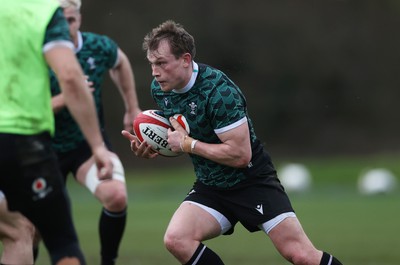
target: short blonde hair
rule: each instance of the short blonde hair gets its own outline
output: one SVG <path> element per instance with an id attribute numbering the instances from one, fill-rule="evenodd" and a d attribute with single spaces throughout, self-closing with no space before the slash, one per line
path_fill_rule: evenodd
<path id="1" fill-rule="evenodd" d="M 78 9 L 76 10 L 80 10 L 81 4 L 81 0 L 58 0 L 61 7 L 63 8 L 67 8 L 72 7 Z"/>

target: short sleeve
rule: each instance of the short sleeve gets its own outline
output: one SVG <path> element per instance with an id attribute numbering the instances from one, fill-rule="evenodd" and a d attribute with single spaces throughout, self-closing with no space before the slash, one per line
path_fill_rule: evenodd
<path id="1" fill-rule="evenodd" d="M 115 41 L 108 37 L 109 36 L 101 35 L 99 39 L 97 44 L 95 44 L 102 48 L 101 49 L 105 56 L 104 58 L 107 58 L 105 62 L 105 66 L 110 69 L 115 68 L 118 63 L 118 46 Z"/>
<path id="2" fill-rule="evenodd" d="M 236 87 L 227 84 L 225 85 L 221 85 L 217 88 L 211 96 L 209 102 L 209 111 L 212 124 L 214 130 L 220 132 L 227 128 L 231 125 L 237 122 L 246 118 L 246 107 L 245 100 L 242 94 Z"/>

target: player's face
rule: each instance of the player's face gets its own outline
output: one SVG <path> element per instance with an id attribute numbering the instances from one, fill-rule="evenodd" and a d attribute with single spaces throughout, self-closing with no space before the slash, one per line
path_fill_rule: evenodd
<path id="1" fill-rule="evenodd" d="M 64 8 L 63 11 L 65 17 L 69 25 L 70 35 L 76 45 L 77 43 L 77 36 L 81 23 L 81 16 L 79 10 L 76 10 L 78 9 L 71 7 L 67 7 L 69 8 Z"/>
<path id="2" fill-rule="evenodd" d="M 152 70 L 152 74 L 160 85 L 161 89 L 166 92 L 172 91 L 174 89 L 178 90 L 184 88 L 187 83 L 189 82 L 191 74 L 190 70 L 191 62 L 191 57 L 189 54 L 185 54 L 177 58 L 171 53 L 170 46 L 168 42 L 164 40 L 160 42 L 159 46 L 156 50 L 148 51 L 147 58 L 151 66 Z"/>

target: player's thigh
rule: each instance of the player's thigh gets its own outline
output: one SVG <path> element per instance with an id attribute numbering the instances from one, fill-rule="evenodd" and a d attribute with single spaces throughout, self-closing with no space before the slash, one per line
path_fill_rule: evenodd
<path id="1" fill-rule="evenodd" d="M 209 213 L 205 210 L 198 206 L 190 202 L 183 202 L 175 212 L 169 223 L 166 233 L 166 237 L 171 236 L 182 239 L 186 239 L 190 240 L 201 241 L 213 238 L 219 236 L 221 233 L 221 227 L 217 220 Z"/>
<path id="2" fill-rule="evenodd" d="M 95 161 L 93 156 L 90 156 L 85 162 L 80 165 L 75 176 L 77 181 L 82 185 L 85 186 L 86 184 L 86 180 L 88 177 L 88 173 L 92 167 L 95 167 Z M 93 176 L 97 177 L 97 170 L 95 170 L 95 175 Z"/>
<path id="3" fill-rule="evenodd" d="M 10 229 L 14 228 L 12 227 L 13 221 L 14 223 L 13 216 L 8 212 L 7 205 L 5 199 L 2 199 L 0 203 L 0 240 L 2 240 L 4 238 L 9 237 Z"/>
<path id="4" fill-rule="evenodd" d="M 113 165 L 113 170 L 112 179 L 103 180 L 99 180 L 97 172 L 97 168 L 94 160 L 92 156 L 80 166 L 76 174 L 76 178 L 80 184 L 88 188 L 93 195 L 101 202 L 106 209 L 114 211 L 121 211 L 126 208 L 127 200 L 127 194 L 124 169 L 120 160 L 116 154 L 110 152 Z"/>
<path id="5" fill-rule="evenodd" d="M 2 225 L 7 226 L 11 226 L 15 224 L 16 223 L 15 221 L 20 214 L 17 214 L 17 212 L 10 212 L 8 209 L 7 202 L 5 198 L 5 197 L 2 198 L 0 202 L 0 227 L 2 231 L 3 229 Z"/>
<path id="6" fill-rule="evenodd" d="M 305 233 L 297 217 L 288 217 L 281 222 L 270 231 L 268 235 L 277 249 L 283 256 L 287 257 L 299 252 L 306 253 L 314 254 L 316 250 L 315 248 Z"/>
<path id="7" fill-rule="evenodd" d="M 0 239 L 8 238 L 16 240 L 23 237 L 27 237 L 32 238 L 34 231 L 34 227 L 28 219 L 18 212 L 12 212 L 8 210 L 6 199 L 2 199 L 0 203 Z"/>

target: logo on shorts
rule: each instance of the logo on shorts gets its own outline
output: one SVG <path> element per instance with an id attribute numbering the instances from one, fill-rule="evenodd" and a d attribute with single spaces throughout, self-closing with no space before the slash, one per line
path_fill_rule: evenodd
<path id="1" fill-rule="evenodd" d="M 44 198 L 52 189 L 50 186 L 49 188 L 45 179 L 41 177 L 38 178 L 33 181 L 32 185 L 32 189 L 35 194 L 36 194 L 33 198 L 34 200 L 38 200 Z"/>
<path id="2" fill-rule="evenodd" d="M 262 214 L 264 214 L 263 211 L 263 206 L 264 205 L 261 204 L 257 205 L 255 209 Z"/>
<path id="3" fill-rule="evenodd" d="M 35 193 L 39 193 L 45 189 L 47 185 L 46 180 L 43 178 L 39 178 L 35 180 L 32 185 L 32 188 Z"/>
<path id="4" fill-rule="evenodd" d="M 194 189 L 190 190 L 190 191 L 187 195 L 186 197 L 195 193 L 196 193 L 195 189 Z"/>

